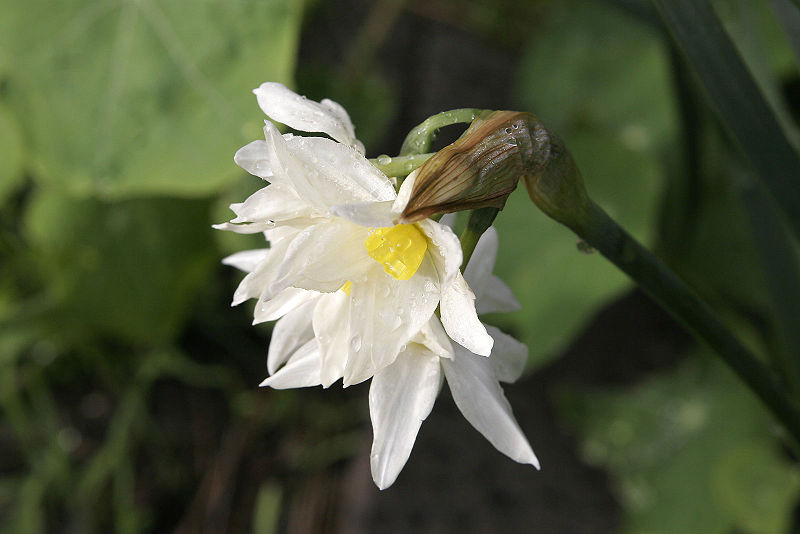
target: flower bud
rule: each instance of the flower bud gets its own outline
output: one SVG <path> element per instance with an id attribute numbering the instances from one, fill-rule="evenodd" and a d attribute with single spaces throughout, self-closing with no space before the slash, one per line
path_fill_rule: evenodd
<path id="1" fill-rule="evenodd" d="M 479 115 L 460 138 L 437 153 L 420 167 L 407 204 L 398 222 L 410 223 L 438 214 L 488 207 L 502 209 L 508 196 L 517 186 L 520 179 L 524 181 L 530 197 L 547 215 L 568 225 L 574 209 L 583 213 L 589 202 L 581 178 L 573 159 L 561 140 L 544 126 L 537 117 L 529 113 L 509 111 L 493 111 Z"/>
<path id="2" fill-rule="evenodd" d="M 507 196 L 514 190 L 524 169 L 519 147 L 530 144 L 529 124 L 532 114 L 506 111 L 493 111 L 479 115 L 459 139 L 438 152 L 421 167 L 416 177 L 409 201 L 401 215 L 400 222 L 414 222 L 436 214 L 486 207 L 502 208 L 505 204 Z"/>

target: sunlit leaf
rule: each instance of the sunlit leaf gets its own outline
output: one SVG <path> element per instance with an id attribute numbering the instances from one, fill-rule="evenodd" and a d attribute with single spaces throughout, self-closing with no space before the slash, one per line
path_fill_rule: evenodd
<path id="1" fill-rule="evenodd" d="M 0 4 L 0 45 L 8 61 L 7 95 L 27 133 L 38 180 L 68 188 L 73 193 L 113 196 L 144 194 L 207 195 L 240 176 L 231 161 L 234 151 L 260 134 L 264 118 L 250 90 L 267 80 L 290 82 L 293 70 L 302 2 L 298 0 L 261 0 L 201 1 L 177 0 L 126 2 L 71 0 L 62 2 L 9 0 Z"/>

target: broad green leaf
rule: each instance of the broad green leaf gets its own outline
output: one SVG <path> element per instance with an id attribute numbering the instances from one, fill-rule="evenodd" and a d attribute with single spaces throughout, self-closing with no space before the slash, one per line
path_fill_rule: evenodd
<path id="1" fill-rule="evenodd" d="M 533 34 L 521 64 L 517 86 L 521 109 L 533 112 L 564 139 L 582 171 L 590 196 L 638 238 L 648 243 L 657 214 L 657 199 L 663 175 L 660 153 L 673 131 L 670 84 L 665 54 L 657 35 L 612 7 L 584 2 L 568 2 L 553 8 L 550 19 Z M 539 213 L 521 186 L 495 221 L 501 236 L 497 273 L 509 283 L 522 304 L 522 310 L 508 318 L 489 319 L 507 322 L 503 326 L 522 333 L 535 363 L 555 355 L 597 309 L 630 284 L 624 275 L 598 254 L 586 255 L 577 251 L 575 234 Z"/>
<path id="2" fill-rule="evenodd" d="M 221 2 L 178 0 L 119 2 L 87 0 L 67 0 L 62 2 L 9 0 L 0 4 L 0 46 L 8 60 L 7 95 L 25 129 L 38 179 L 67 188 L 70 192 L 111 197 L 146 194 L 207 195 L 240 177 L 231 160 L 235 150 L 262 135 L 263 116 L 250 90 L 267 80 L 290 82 L 293 70 L 302 5 L 301 0 L 234 0 Z"/>
<path id="3" fill-rule="evenodd" d="M 8 194 L 12 192 L 23 180 L 22 157 L 23 145 L 20 133 L 15 120 L 4 105 L 0 101 L 0 205 L 4 201 Z"/>
<path id="4" fill-rule="evenodd" d="M 109 334 L 144 345 L 158 344 L 168 340 L 178 332 L 194 296 L 216 262 L 208 219 L 207 201 L 154 199 L 134 200 L 111 203 L 88 199 L 79 200 L 48 191 L 37 191 L 26 216 L 27 233 L 40 264 L 36 265 L 46 283 L 49 296 L 57 302 L 60 317 L 52 323 L 62 336 Z"/>
<path id="5" fill-rule="evenodd" d="M 724 534 L 734 531 L 763 534 L 785 534 L 790 524 L 794 502 L 800 497 L 800 472 L 788 461 L 773 433 L 769 416 L 761 405 L 714 356 L 691 357 L 678 368 L 631 389 L 613 389 L 590 392 L 571 392 L 563 396 L 562 413 L 573 421 L 582 437 L 584 455 L 589 462 L 609 468 L 625 509 L 622 532 L 656 534 L 683 534 L 687 533 Z"/>

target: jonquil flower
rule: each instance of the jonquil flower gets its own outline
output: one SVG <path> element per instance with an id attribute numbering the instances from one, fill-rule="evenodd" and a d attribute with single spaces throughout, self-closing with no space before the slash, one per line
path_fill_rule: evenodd
<path id="1" fill-rule="evenodd" d="M 324 133 L 333 138 L 281 135 L 270 121 L 265 122 L 265 140 L 252 142 L 237 152 L 234 160 L 246 170 L 271 182 L 242 203 L 231 206 L 237 217 L 216 227 L 242 233 L 263 232 L 271 247 L 234 254 L 223 261 L 248 273 L 235 292 L 233 305 L 257 297 L 254 323 L 277 319 L 268 353 L 269 376 L 261 385 L 280 389 L 320 385 L 327 387 L 341 377 L 345 386 L 373 378 L 369 395 L 370 413 L 374 430 L 371 464 L 374 481 L 382 489 L 392 484 L 407 461 L 422 422 L 428 415 L 445 378 L 460 411 L 494 446 L 514 460 L 538 466 L 536 457 L 518 425 L 498 383 L 516 381 L 524 367 L 528 349 L 507 335 L 480 322 L 476 312 L 511 311 L 519 306 L 506 285 L 491 274 L 497 249 L 497 234 L 492 228 L 482 236 L 463 277 L 459 269 L 463 257 L 459 241 L 449 226 L 424 218 L 410 224 L 395 224 L 409 200 L 416 176 L 413 172 L 396 193 L 394 183 L 364 157 L 364 150 L 344 109 L 332 101 L 313 102 L 297 95 L 280 84 L 267 83 L 255 90 L 259 104 L 267 115 L 298 130 Z"/>
<path id="2" fill-rule="evenodd" d="M 446 379 L 455 403 L 467 420 L 499 450 L 517 462 L 539 466 L 537 459 L 514 417 L 498 382 L 514 382 L 523 371 L 527 357 L 527 347 L 493 327 L 487 327 L 495 342 L 490 357 L 478 355 L 451 341 L 437 316 L 432 316 L 403 348 L 393 363 L 375 372 L 369 392 L 369 404 L 374 436 L 370 460 L 373 479 L 380 489 L 384 489 L 394 482 L 408 459 L 420 427 L 431 411 L 444 379 Z M 313 386 L 321 384 L 319 373 L 321 354 L 314 339 L 308 309 L 301 307 L 278 322 L 275 328 L 270 353 L 271 376 L 261 384 L 279 389 Z M 497 250 L 497 233 L 492 227 L 481 238 L 464 275 L 478 296 L 478 308 L 485 313 L 511 311 L 518 309 L 518 303 L 505 284 L 491 274 Z M 274 371 L 277 353 L 281 354 L 280 360 L 288 360 L 283 367 Z"/>
<path id="3" fill-rule="evenodd" d="M 327 387 L 341 377 L 345 386 L 363 381 L 392 363 L 425 328 L 440 305 L 442 325 L 448 335 L 471 352 L 488 357 L 494 341 L 477 318 L 473 294 L 459 271 L 462 255 L 459 241 L 450 228 L 427 218 L 411 224 L 394 224 L 410 195 L 411 178 L 396 193 L 393 180 L 384 175 L 365 158 L 363 146 L 356 138 L 350 118 L 341 106 L 329 100 L 311 101 L 276 83 L 264 83 L 255 92 L 259 105 L 267 116 L 297 130 L 326 133 L 329 137 L 282 135 L 271 122 L 265 121 L 265 141 L 254 141 L 238 151 L 234 159 L 244 170 L 271 182 L 241 203 L 230 206 L 237 217 L 215 228 L 244 233 L 263 232 L 271 248 L 240 252 L 223 261 L 248 272 L 234 294 L 233 305 L 256 297 L 254 323 L 280 319 L 275 328 L 267 362 L 270 374 L 285 366 L 266 382 L 275 387 L 320 384 Z"/>

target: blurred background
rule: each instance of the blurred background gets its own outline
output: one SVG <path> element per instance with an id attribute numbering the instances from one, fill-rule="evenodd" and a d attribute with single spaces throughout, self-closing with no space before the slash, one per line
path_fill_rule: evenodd
<path id="1" fill-rule="evenodd" d="M 800 531 L 800 471 L 766 411 L 734 376 L 599 255 L 579 253 L 574 234 L 538 213 L 519 190 L 497 220 L 501 245 L 496 270 L 522 302 L 522 311 L 485 318 L 528 344 L 531 356 L 527 376 L 504 389 L 544 468 L 517 465 L 493 449 L 459 414 L 445 388 L 420 434 L 410 460 L 394 486 L 380 493 L 369 478 L 368 385 L 287 391 L 261 390 L 271 325 L 251 326 L 252 303 L 228 307 L 240 275 L 219 263 L 226 254 L 263 245 L 258 237 L 215 232 L 210 225 L 231 218 L 227 207 L 265 184 L 233 165 L 234 150 L 262 136 L 263 115 L 250 91 L 264 81 L 280 81 L 315 100 L 330 97 L 347 107 L 370 157 L 396 154 L 407 131 L 433 113 L 459 107 L 530 110 L 566 140 L 596 201 L 693 285 L 741 337 L 762 353 L 778 350 L 774 311 L 744 192 L 752 172 L 709 108 L 707 100 L 649 2 L 636 0 L 375 0 L 129 0 L 3 0 L 0 8 L 0 526 L 8 533 L 463 532 L 785 534 Z M 791 139 L 800 105 L 798 68 L 800 13 L 788 0 L 719 0 L 714 6 Z M 444 131 L 438 147 L 460 134 L 455 126 Z"/>

